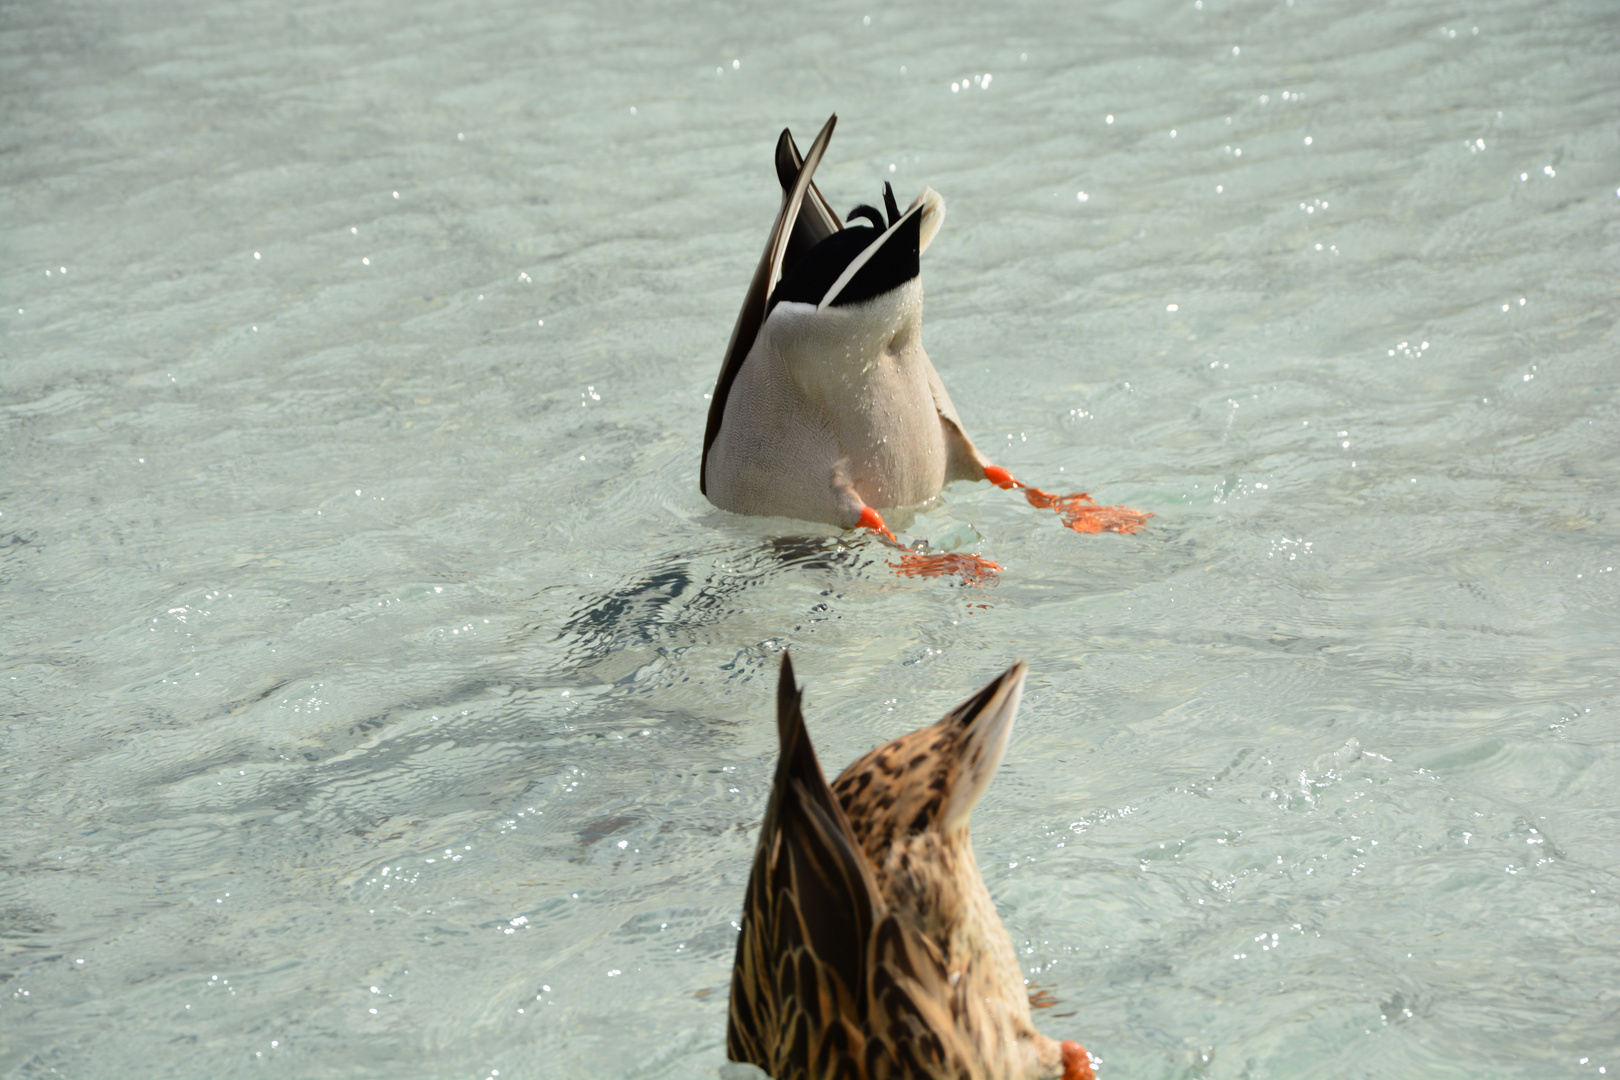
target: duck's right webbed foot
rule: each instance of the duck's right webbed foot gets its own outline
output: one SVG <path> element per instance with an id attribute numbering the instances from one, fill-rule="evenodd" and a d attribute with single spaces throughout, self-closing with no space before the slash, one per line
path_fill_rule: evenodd
<path id="1" fill-rule="evenodd" d="M 999 564 L 975 554 L 918 551 L 902 544 L 886 524 L 878 511 L 861 500 L 850 486 L 839 491 L 840 501 L 847 505 L 846 518 L 853 516 L 855 520 L 854 528 L 865 528 L 876 534 L 879 539 L 899 552 L 898 559 L 887 563 L 899 577 L 933 577 L 958 576 L 966 584 L 978 584 L 994 579 L 1001 569 Z"/>

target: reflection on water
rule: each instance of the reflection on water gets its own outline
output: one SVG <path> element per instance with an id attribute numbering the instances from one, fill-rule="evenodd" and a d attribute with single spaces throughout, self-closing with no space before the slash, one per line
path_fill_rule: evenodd
<path id="1" fill-rule="evenodd" d="M 1574 3 L 1372 8 L 1314 0 L 918 9 L 406 4 L 48 5 L 9 12 L 0 417 L 0 612 L 4 612 L 0 1075 L 698 1076 L 719 1067 L 735 920 L 776 750 L 771 705 L 778 652 L 792 646 L 828 768 L 938 715 L 1019 655 L 1032 674 L 1004 771 L 974 818 L 976 850 L 1054 1036 L 1084 1040 L 1112 1076 L 1588 1076 L 1620 1064 L 1606 987 L 1614 985 L 1617 545 L 1614 240 L 1620 205 L 1613 10 Z M 1025 480 L 1157 514 L 1140 536 L 1078 536 L 987 484 L 960 484 L 896 525 L 939 551 L 982 550 L 1006 569 L 994 586 L 897 578 L 881 545 L 807 524 L 715 512 L 695 485 L 707 394 L 777 198 L 769 153 L 784 123 L 808 133 L 835 109 L 841 123 L 817 182 L 842 211 L 890 179 L 903 201 L 931 184 L 951 213 L 924 260 L 927 347 L 980 448 Z"/>

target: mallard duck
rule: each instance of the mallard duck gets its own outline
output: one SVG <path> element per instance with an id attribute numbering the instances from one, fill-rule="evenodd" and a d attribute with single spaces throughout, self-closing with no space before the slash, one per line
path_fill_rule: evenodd
<path id="1" fill-rule="evenodd" d="M 780 758 L 747 889 L 731 989 L 726 1051 L 731 1061 L 752 1064 L 778 1080 L 1094 1080 L 1090 1057 L 1080 1043 L 1056 1041 L 1037 1032 L 1016 954 L 976 866 L 969 835 L 969 816 L 999 766 L 1012 727 L 1027 668 L 1020 661 L 936 723 L 884 744 L 854 762 L 828 787 L 807 732 L 791 663 L 784 653 L 777 699 Z"/>
<path id="2" fill-rule="evenodd" d="M 788 129 L 779 138 L 774 159 L 784 198 L 732 333 L 711 401 L 703 446 L 699 486 L 716 507 L 743 514 L 789 516 L 848 528 L 867 527 L 893 541 L 879 510 L 924 503 L 954 480 L 988 480 L 1004 488 L 1019 488 L 1036 507 L 1055 509 L 1076 531 L 1134 533 L 1149 516 L 1127 507 L 1100 507 L 1086 494 L 1055 496 L 1027 486 L 985 458 L 972 442 L 921 343 L 922 290 L 918 260 L 944 221 L 945 199 L 928 187 L 901 213 L 890 184 L 884 183 L 883 210 L 857 205 L 847 220 L 865 222 L 846 228 L 812 180 L 837 122 L 833 115 L 802 158 Z"/>

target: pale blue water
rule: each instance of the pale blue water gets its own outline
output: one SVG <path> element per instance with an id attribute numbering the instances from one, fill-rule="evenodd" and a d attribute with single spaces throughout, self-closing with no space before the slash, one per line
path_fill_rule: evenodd
<path id="1" fill-rule="evenodd" d="M 792 646 L 827 768 L 939 714 L 1020 655 L 1032 676 L 1006 765 L 973 821 L 979 861 L 1033 982 L 1057 996 L 1043 1029 L 1088 1045 L 1109 1077 L 1582 1077 L 1620 1070 L 1620 465 L 1620 10 L 1610 3 L 1271 0 L 1057 5 L 770 5 L 70 2 L 0 12 L 0 658 L 0 1077 L 708 1077 L 720 1065 L 734 926 L 775 754 L 771 706 L 779 650 Z M 957 485 L 903 531 L 980 549 L 1007 568 L 994 588 L 895 579 L 870 541 L 832 551 L 828 529 L 716 512 L 695 485 L 708 392 L 778 199 L 769 154 L 784 123 L 806 141 L 833 110 L 841 119 L 818 182 L 838 208 L 936 187 L 950 214 L 924 261 L 926 345 L 979 445 L 1026 480 L 1157 513 L 1141 537 L 1078 536 L 989 485 Z"/>

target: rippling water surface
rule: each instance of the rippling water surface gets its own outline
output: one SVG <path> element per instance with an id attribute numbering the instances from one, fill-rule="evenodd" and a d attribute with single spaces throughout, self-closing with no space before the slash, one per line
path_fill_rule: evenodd
<path id="1" fill-rule="evenodd" d="M 1582 1077 L 1620 1068 L 1620 656 L 1620 124 L 1620 15 L 1611 3 L 1221 0 L 1102 4 L 705 5 L 72 0 L 4 9 L 0 253 L 0 688 L 0 1076 L 696 1077 L 719 1067 L 735 920 L 775 756 L 772 699 L 779 651 L 792 646 L 828 768 L 936 716 L 1020 655 L 1033 673 L 1006 764 L 973 822 L 980 863 L 1033 984 L 1057 998 L 1041 1025 L 1098 1053 L 1105 1077 Z M 1006 568 L 993 587 L 895 578 L 881 546 L 800 522 L 742 519 L 711 509 L 695 485 L 708 390 L 778 200 L 769 154 L 784 123 L 806 141 L 831 111 L 841 122 L 818 181 L 838 208 L 936 187 L 950 216 L 924 261 L 926 344 L 979 446 L 1025 479 L 1156 513 L 1141 536 L 1079 536 L 986 484 L 957 484 L 902 532 L 985 553 Z"/>

